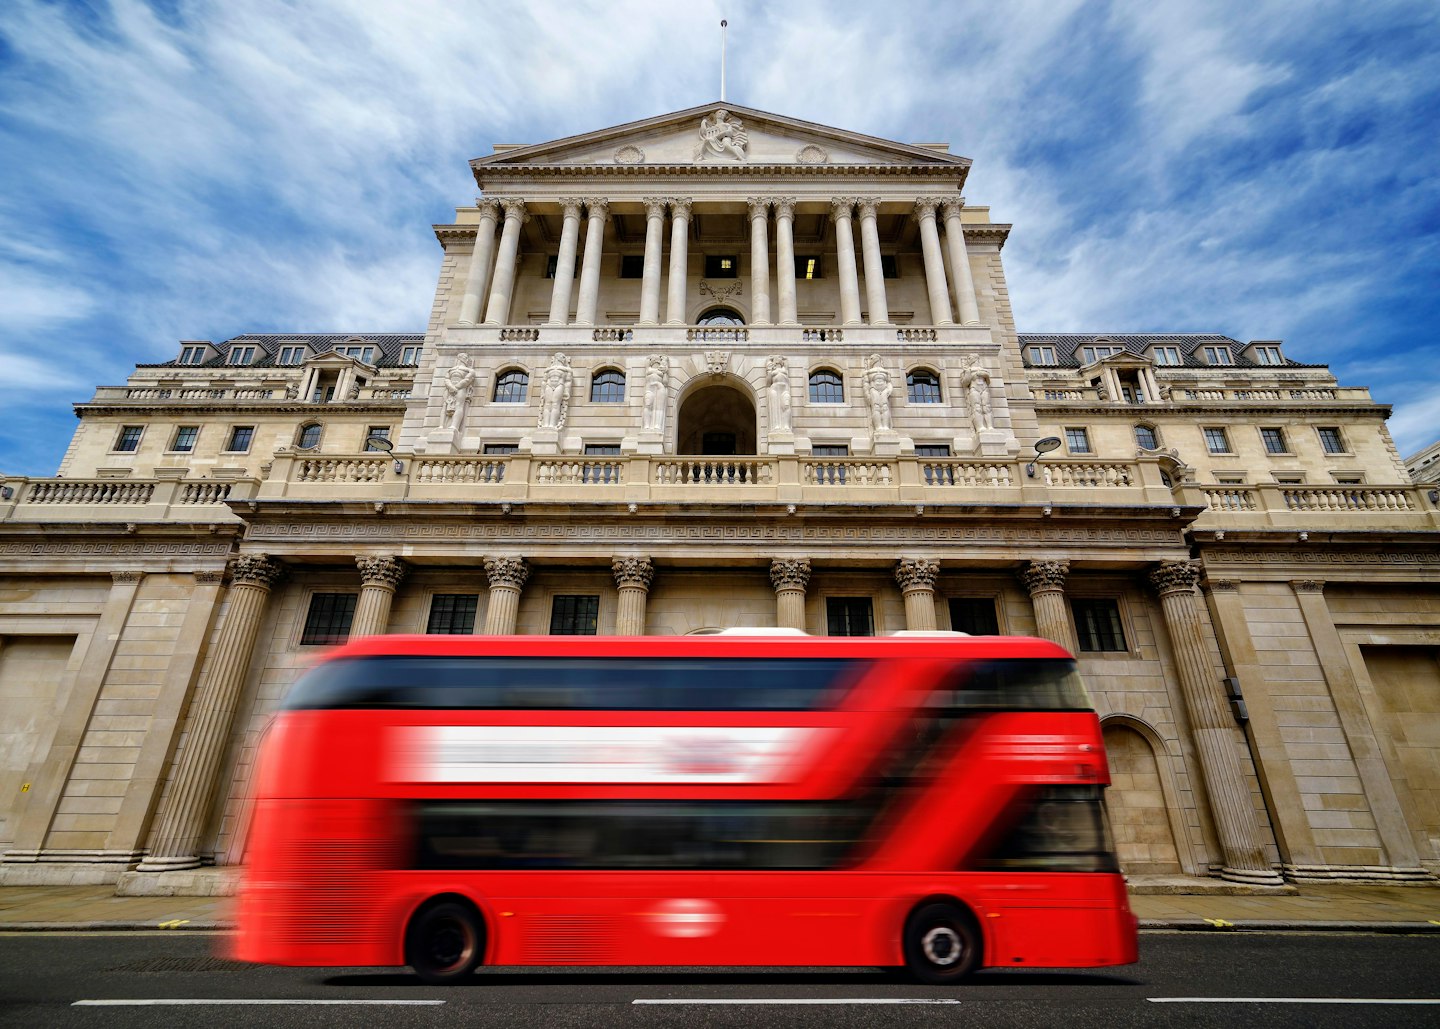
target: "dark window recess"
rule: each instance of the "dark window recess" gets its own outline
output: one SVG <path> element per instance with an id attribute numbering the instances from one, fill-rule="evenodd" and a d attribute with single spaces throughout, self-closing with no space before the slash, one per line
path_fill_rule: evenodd
<path id="1" fill-rule="evenodd" d="M 492 443 L 484 445 L 483 453 L 487 455 L 502 455 L 518 453 L 518 444 L 506 443 Z"/>
<path id="2" fill-rule="evenodd" d="M 936 712 L 957 712 L 983 710 L 1060 710 L 1083 711 L 1094 709 L 1072 659 L 1004 660 L 969 662 L 958 666 L 947 674 L 927 704 Z"/>
<path id="3" fill-rule="evenodd" d="M 316 593 L 312 595 L 304 629 L 300 641 L 301 645 L 337 645 L 345 643 L 348 639 L 357 601 L 357 594 Z"/>
<path id="4" fill-rule="evenodd" d="M 629 870 L 724 869 L 821 869 L 840 865 L 864 840 L 871 813 L 852 802 L 532 801 L 493 802 L 422 802 L 414 806 L 418 846 L 415 866 L 422 869 L 620 869 Z"/>
<path id="5" fill-rule="evenodd" d="M 899 279 L 899 274 L 898 259 L 896 255 L 887 255 L 881 254 L 882 277 L 888 279 Z"/>
<path id="6" fill-rule="evenodd" d="M 874 627 L 872 608 L 872 601 L 870 597 L 829 597 L 827 601 L 827 634 L 831 636 L 874 636 Z"/>
<path id="7" fill-rule="evenodd" d="M 547 255 L 544 276 L 547 279 L 555 279 L 558 266 L 558 255 Z"/>
<path id="8" fill-rule="evenodd" d="M 289 710 L 352 708 L 523 710 L 813 710 L 834 706 L 868 666 L 863 662 L 834 659 L 521 657 L 383 656 L 326 662 L 303 674 L 283 704 Z"/>
<path id="9" fill-rule="evenodd" d="M 620 279 L 643 279 L 644 261 L 644 255 L 621 255 L 620 264 Z"/>
<path id="10" fill-rule="evenodd" d="M 709 456 L 730 456 L 736 454 L 737 442 L 737 435 L 732 432 L 703 432 L 702 437 L 702 455 Z"/>
<path id="11" fill-rule="evenodd" d="M 844 403 L 843 380 L 839 374 L 829 369 L 824 369 L 811 374 L 809 378 L 809 398 L 812 403 Z"/>
<path id="12" fill-rule="evenodd" d="M 235 426 L 232 430 L 230 439 L 226 447 L 226 452 L 246 452 L 250 448 L 254 433 L 254 426 Z"/>
<path id="13" fill-rule="evenodd" d="M 549 631 L 551 635 L 597 635 L 599 597 L 594 595 L 555 595 L 552 601 L 552 613 Z"/>
<path id="14" fill-rule="evenodd" d="M 1099 786 L 1050 785 L 1029 788 L 1021 792 L 996 822 L 997 831 L 962 866 L 966 871 L 1119 872 L 1119 868 Z"/>
<path id="15" fill-rule="evenodd" d="M 705 277 L 718 279 L 738 277 L 738 258 L 734 255 L 705 255 Z"/>
<path id="16" fill-rule="evenodd" d="M 591 402 L 614 403 L 624 402 L 625 396 L 625 373 L 614 369 L 607 369 L 593 376 L 591 388 Z"/>
<path id="17" fill-rule="evenodd" d="M 955 465 L 947 463 L 932 463 L 923 459 L 930 458 L 948 458 L 952 455 L 948 444 L 917 444 L 915 448 L 916 457 L 921 459 L 921 466 L 926 485 L 956 485 Z"/>
<path id="18" fill-rule="evenodd" d="M 427 634 L 469 634 L 474 632 L 475 621 L 478 603 L 478 594 L 437 594 L 433 596 L 426 630 Z"/>
<path id="19" fill-rule="evenodd" d="M 133 452 L 137 450 L 143 433 L 143 426 L 123 426 L 114 449 L 121 452 Z"/>
<path id="20" fill-rule="evenodd" d="M 951 621 L 951 629 L 975 635 L 999 635 L 999 629 L 995 602 L 993 598 L 952 598 L 948 601 Z"/>
<path id="21" fill-rule="evenodd" d="M 1127 649 L 1117 601 L 1105 599 L 1077 599 L 1071 600 L 1080 651 L 1085 652 L 1122 652 Z"/>
<path id="22" fill-rule="evenodd" d="M 199 426 L 180 426 L 177 431 L 175 441 L 172 449 L 177 452 L 192 452 L 198 439 Z"/>
<path id="23" fill-rule="evenodd" d="M 819 279 L 823 277 L 823 267 L 820 255 L 795 255 L 795 276 L 797 280 L 808 280 Z"/>

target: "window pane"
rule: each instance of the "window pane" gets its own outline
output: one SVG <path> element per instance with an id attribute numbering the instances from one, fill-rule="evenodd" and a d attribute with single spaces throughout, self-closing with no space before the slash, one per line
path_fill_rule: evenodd
<path id="1" fill-rule="evenodd" d="M 193 451 L 198 437 L 199 426 L 182 426 L 178 428 L 173 448 L 177 452 L 188 452 Z"/>
<path id="2" fill-rule="evenodd" d="M 518 444 L 502 443 L 493 443 L 484 445 L 483 453 L 487 455 L 500 455 L 518 453 Z"/>
<path id="3" fill-rule="evenodd" d="M 1135 436 L 1138 446 L 1145 449 L 1156 449 L 1158 446 L 1158 439 L 1155 430 L 1149 426 L 1139 425 L 1135 427 Z"/>
<path id="4" fill-rule="evenodd" d="M 300 643 L 304 645 L 337 645 L 345 643 L 348 639 L 358 596 L 353 594 L 316 593 L 312 597 Z"/>
<path id="5" fill-rule="evenodd" d="M 1230 452 L 1227 436 L 1223 428 L 1207 428 L 1203 431 L 1208 450 L 1212 453 L 1226 453 Z"/>
<path id="6" fill-rule="evenodd" d="M 907 394 L 909 403 L 941 403 L 941 394 L 939 380 L 937 375 L 928 371 L 916 371 L 907 374 Z"/>
<path id="7" fill-rule="evenodd" d="M 1087 431 L 1083 428 L 1066 429 L 1066 438 L 1068 450 L 1072 453 L 1090 453 L 1090 448 Z"/>
<path id="8" fill-rule="evenodd" d="M 590 595 L 556 595 L 552 601 L 551 635 L 593 635 L 597 634 L 599 596 Z"/>
<path id="9" fill-rule="evenodd" d="M 810 377 L 809 382 L 810 401 L 814 403 L 842 403 L 844 399 L 843 383 L 841 377 L 835 372 L 828 370 L 814 372 Z"/>
<path id="10" fill-rule="evenodd" d="M 1319 428 L 1318 432 L 1324 451 L 1331 454 L 1344 453 L 1345 447 L 1338 428 Z"/>
<path id="11" fill-rule="evenodd" d="M 596 374 L 592 380 L 591 401 L 609 403 L 623 402 L 625 395 L 625 378 L 624 373 L 611 369 Z"/>
<path id="12" fill-rule="evenodd" d="M 643 271 L 644 259 L 643 255 L 621 255 L 620 275 L 621 279 L 643 279 Z"/>
<path id="13" fill-rule="evenodd" d="M 899 279 L 898 262 L 897 255 L 881 255 L 882 273 L 882 277 L 888 279 Z"/>
<path id="14" fill-rule="evenodd" d="M 391 430 L 389 426 L 370 426 L 367 431 L 365 446 L 366 452 L 384 452 L 382 448 L 374 444 L 371 439 L 389 440 Z"/>
<path id="15" fill-rule="evenodd" d="M 1085 652 L 1123 652 L 1126 647 L 1117 604 L 1115 600 L 1073 598 L 1071 603 L 1080 651 Z"/>
<path id="16" fill-rule="evenodd" d="M 738 258 L 733 255 L 705 255 L 705 274 L 707 278 L 736 278 L 738 274 Z"/>
<path id="17" fill-rule="evenodd" d="M 318 424 L 310 424 L 302 428 L 297 446 L 302 449 L 309 449 L 318 446 L 321 437 L 322 427 Z"/>
<path id="18" fill-rule="evenodd" d="M 432 600 L 429 618 L 426 630 L 426 634 L 468 634 L 473 632 L 478 602 L 478 594 L 435 594 Z"/>
<path id="19" fill-rule="evenodd" d="M 917 457 L 947 457 L 951 456 L 950 446 L 947 444 L 916 444 L 915 451 Z"/>
<path id="20" fill-rule="evenodd" d="M 226 450 L 232 452 L 244 452 L 249 450 L 254 435 L 254 426 L 235 426 L 232 431 Z"/>
<path id="21" fill-rule="evenodd" d="M 1277 454 L 1286 453 L 1287 447 L 1282 428 L 1261 428 L 1260 431 L 1265 448 L 1268 453 Z"/>
<path id="22" fill-rule="evenodd" d="M 796 280 L 810 280 L 822 278 L 822 268 L 820 255 L 797 255 L 795 258 Z"/>
<path id="23" fill-rule="evenodd" d="M 528 388 L 528 374 L 518 370 L 511 370 L 501 374 L 497 380 L 494 395 L 494 401 L 501 403 L 522 403 L 526 401 Z"/>
<path id="24" fill-rule="evenodd" d="M 136 451 L 143 433 L 143 426 L 123 426 L 115 446 L 115 451 L 126 452 Z"/>
<path id="25" fill-rule="evenodd" d="M 995 602 L 993 598 L 951 598 L 948 603 L 951 621 L 951 629 L 973 635 L 999 635 L 999 628 Z"/>
<path id="26" fill-rule="evenodd" d="M 874 636 L 874 627 L 872 609 L 872 601 L 870 597 L 829 597 L 827 601 L 827 634 L 833 636 Z"/>

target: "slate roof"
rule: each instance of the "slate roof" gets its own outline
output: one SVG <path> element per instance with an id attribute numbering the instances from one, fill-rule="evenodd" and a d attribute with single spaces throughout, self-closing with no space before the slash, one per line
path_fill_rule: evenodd
<path id="1" fill-rule="evenodd" d="M 1321 365 L 1306 365 L 1285 358 L 1282 365 L 1262 365 L 1241 354 L 1241 350 L 1248 344 L 1220 334 L 1172 333 L 1143 334 L 1123 333 L 1050 334 L 1022 332 L 1019 336 L 1025 366 L 1032 368 L 1074 368 L 1083 365 L 1079 353 L 1082 346 L 1099 344 L 1122 345 L 1128 353 L 1143 357 L 1147 348 L 1155 344 L 1175 346 L 1179 348 L 1182 360 L 1178 367 L 1211 368 L 1218 367 L 1325 367 Z M 1226 366 L 1211 365 L 1197 355 L 1204 345 L 1229 344 L 1234 365 Z M 1032 344 L 1050 344 L 1056 348 L 1056 364 L 1035 365 L 1031 362 L 1028 347 Z"/>
<path id="2" fill-rule="evenodd" d="M 137 365 L 137 367 L 174 367 L 199 368 L 242 367 L 226 365 L 226 360 L 231 344 L 258 345 L 262 355 L 246 367 L 276 367 L 275 360 L 281 345 L 308 344 L 314 353 L 323 354 L 332 351 L 337 344 L 374 345 L 378 351 L 376 366 L 381 367 L 399 367 L 402 347 L 423 345 L 424 333 L 402 334 L 333 333 L 286 333 L 282 334 L 246 334 L 213 344 L 218 352 L 218 356 L 200 364 L 181 365 L 178 358 L 164 362 Z"/>

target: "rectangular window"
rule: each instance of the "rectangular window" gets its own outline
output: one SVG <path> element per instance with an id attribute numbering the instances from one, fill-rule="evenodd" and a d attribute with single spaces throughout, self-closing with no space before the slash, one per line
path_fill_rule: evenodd
<path id="1" fill-rule="evenodd" d="M 334 349 L 336 353 L 358 359 L 368 364 L 374 364 L 374 346 L 341 346 Z"/>
<path id="2" fill-rule="evenodd" d="M 426 634 L 469 634 L 474 632 L 474 628 L 478 602 L 478 594 L 435 594 L 432 599 L 429 617 L 426 630 Z"/>
<path id="3" fill-rule="evenodd" d="M 604 456 L 617 456 L 621 454 L 621 448 L 619 443 L 608 443 L 606 444 L 586 444 L 583 452 L 587 455 Z"/>
<path id="4" fill-rule="evenodd" d="M 886 279 L 899 279 L 898 260 L 897 255 L 889 255 L 881 254 L 882 277 Z"/>
<path id="5" fill-rule="evenodd" d="M 1259 431 L 1267 454 L 1287 454 L 1288 450 L 1283 428 L 1279 427 L 1262 427 Z"/>
<path id="6" fill-rule="evenodd" d="M 706 278 L 738 278 L 738 258 L 734 255 L 705 255 L 704 264 Z"/>
<path id="7" fill-rule="evenodd" d="M 557 595 L 552 598 L 552 613 L 549 631 L 551 635 L 597 635 L 599 599 L 598 595 Z"/>
<path id="8" fill-rule="evenodd" d="M 1070 453 L 1081 454 L 1087 454 L 1091 452 L 1090 443 L 1088 436 L 1088 431 L 1084 428 L 1067 428 L 1065 431 L 1067 446 Z"/>
<path id="9" fill-rule="evenodd" d="M 1082 363 L 1088 364 L 1112 355 L 1123 352 L 1124 348 L 1120 346 L 1088 346 L 1082 347 Z"/>
<path id="10" fill-rule="evenodd" d="M 1206 362 L 1212 365 L 1232 365 L 1233 361 L 1230 350 L 1228 346 L 1205 346 L 1203 349 Z"/>
<path id="11" fill-rule="evenodd" d="M 1359 474 L 1333 474 L 1334 481 L 1338 484 L 1347 485 L 1361 485 L 1363 482 L 1363 476 Z"/>
<path id="12" fill-rule="evenodd" d="M 1227 454 L 1231 452 L 1226 431 L 1223 427 L 1207 427 L 1202 430 L 1207 449 L 1212 454 Z"/>
<path id="13" fill-rule="evenodd" d="M 1056 351 L 1055 347 L 1051 345 L 1033 345 L 1028 348 L 1031 365 L 1047 365 L 1052 366 L 1057 364 Z"/>
<path id="14" fill-rule="evenodd" d="M 399 364 L 407 366 L 413 366 L 418 365 L 421 351 L 421 346 L 407 346 L 402 349 L 401 358 Z"/>
<path id="15" fill-rule="evenodd" d="M 1325 453 L 1330 454 L 1342 454 L 1347 452 L 1343 438 L 1338 427 L 1322 427 L 1316 429 Z"/>
<path id="16" fill-rule="evenodd" d="M 181 426 L 177 428 L 171 451 L 176 452 L 189 452 L 193 451 L 198 438 L 199 426 Z"/>
<path id="17" fill-rule="evenodd" d="M 200 346 L 188 346 L 183 348 L 179 363 L 185 365 L 197 365 L 203 363 L 205 356 L 205 348 Z"/>
<path id="18" fill-rule="evenodd" d="M 252 346 L 237 346 L 231 348 L 228 356 L 227 363 L 231 365 L 248 365 L 252 363 L 255 357 L 256 347 Z"/>
<path id="19" fill-rule="evenodd" d="M 1297 486 L 1304 484 L 1304 478 L 1303 474 L 1277 474 L 1273 477 L 1276 484 Z"/>
<path id="20" fill-rule="evenodd" d="M 1253 350 L 1257 363 L 1264 365 L 1279 365 L 1284 363 L 1278 346 L 1257 346 Z"/>
<path id="21" fill-rule="evenodd" d="M 795 255 L 795 274 L 797 280 L 811 280 L 823 278 L 821 259 L 819 255 Z"/>
<path id="22" fill-rule="evenodd" d="M 249 452 L 255 431 L 254 426 L 234 426 L 232 430 L 225 449 L 227 452 L 240 453 Z"/>
<path id="23" fill-rule="evenodd" d="M 367 427 L 365 446 L 365 452 L 386 452 L 383 447 L 377 446 L 373 440 L 390 441 L 391 426 L 385 425 Z"/>
<path id="24" fill-rule="evenodd" d="M 827 606 L 827 634 L 831 636 L 871 636 L 875 635 L 872 608 L 872 599 L 868 597 L 829 597 L 826 602 Z"/>
<path id="25" fill-rule="evenodd" d="M 916 444 L 915 449 L 915 453 L 917 457 L 948 457 L 952 455 L 949 444 Z"/>
<path id="26" fill-rule="evenodd" d="M 1072 598 L 1071 603 L 1079 645 L 1080 652 L 1123 652 L 1127 649 L 1117 601 L 1108 599 L 1090 599 Z"/>
<path id="27" fill-rule="evenodd" d="M 558 267 L 558 255 L 548 255 L 546 259 L 544 278 L 553 280 L 556 276 Z"/>
<path id="28" fill-rule="evenodd" d="M 950 598 L 948 602 L 952 630 L 963 632 L 973 635 L 1000 635 L 996 607 L 994 598 Z"/>
<path id="29" fill-rule="evenodd" d="M 137 450 L 144 431 L 142 426 L 122 426 L 113 450 L 120 452 L 133 452 Z"/>
<path id="30" fill-rule="evenodd" d="M 284 366 L 292 366 L 302 364 L 305 359 L 307 348 L 303 346 L 285 346 L 280 348 L 277 364 Z"/>
<path id="31" fill-rule="evenodd" d="M 1158 346 L 1153 349 L 1156 365 L 1179 366 L 1182 362 L 1179 348 L 1174 346 Z"/>
<path id="32" fill-rule="evenodd" d="M 1138 446 L 1145 449 L 1153 450 L 1158 448 L 1158 437 L 1154 428 L 1146 425 L 1136 425 L 1133 430 Z"/>
<path id="33" fill-rule="evenodd" d="M 483 453 L 487 455 L 501 455 L 518 453 L 518 444 L 510 443 L 492 443 L 484 445 Z"/>
<path id="34" fill-rule="evenodd" d="M 620 279 L 643 279 L 644 259 L 643 255 L 622 255 L 620 261 Z"/>
<path id="35" fill-rule="evenodd" d="M 350 593 L 316 593 L 312 595 L 300 644 L 307 645 L 334 646 L 345 643 L 348 639 L 358 596 Z"/>
<path id="36" fill-rule="evenodd" d="M 812 455 L 817 456 L 844 457 L 849 455 L 849 450 L 848 445 L 814 445 L 812 448 Z"/>

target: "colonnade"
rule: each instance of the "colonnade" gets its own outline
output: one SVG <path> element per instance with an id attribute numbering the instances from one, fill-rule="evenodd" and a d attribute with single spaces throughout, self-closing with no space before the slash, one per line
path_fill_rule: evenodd
<path id="1" fill-rule="evenodd" d="M 477 324 L 483 312 L 483 325 L 504 325 L 510 321 L 521 229 L 527 217 L 525 200 L 518 198 L 488 198 L 477 201 L 479 216 L 473 253 L 468 267 L 458 319 L 461 324 Z M 961 216 L 964 200 L 959 197 L 919 197 L 912 210 L 918 222 L 932 325 L 979 324 L 980 319 Z M 754 197 L 747 200 L 750 249 L 751 325 L 798 326 L 794 236 L 796 197 Z M 562 227 L 546 324 L 595 326 L 605 228 L 611 210 L 606 198 L 561 198 Z M 880 198 L 836 197 L 828 202 L 835 234 L 842 323 L 862 325 L 860 278 L 862 271 L 869 325 L 891 325 L 878 228 Z M 660 309 L 665 217 L 671 221 L 664 325 L 687 325 L 688 250 L 694 198 L 648 197 L 642 199 L 645 213 L 645 238 L 638 326 L 662 325 Z M 775 285 L 772 305 L 770 227 L 773 213 Z M 579 260 L 579 283 L 574 322 L 568 320 Z M 860 260 L 855 253 L 855 223 L 859 222 Z M 583 254 L 578 246 L 582 219 L 586 224 Z"/>

